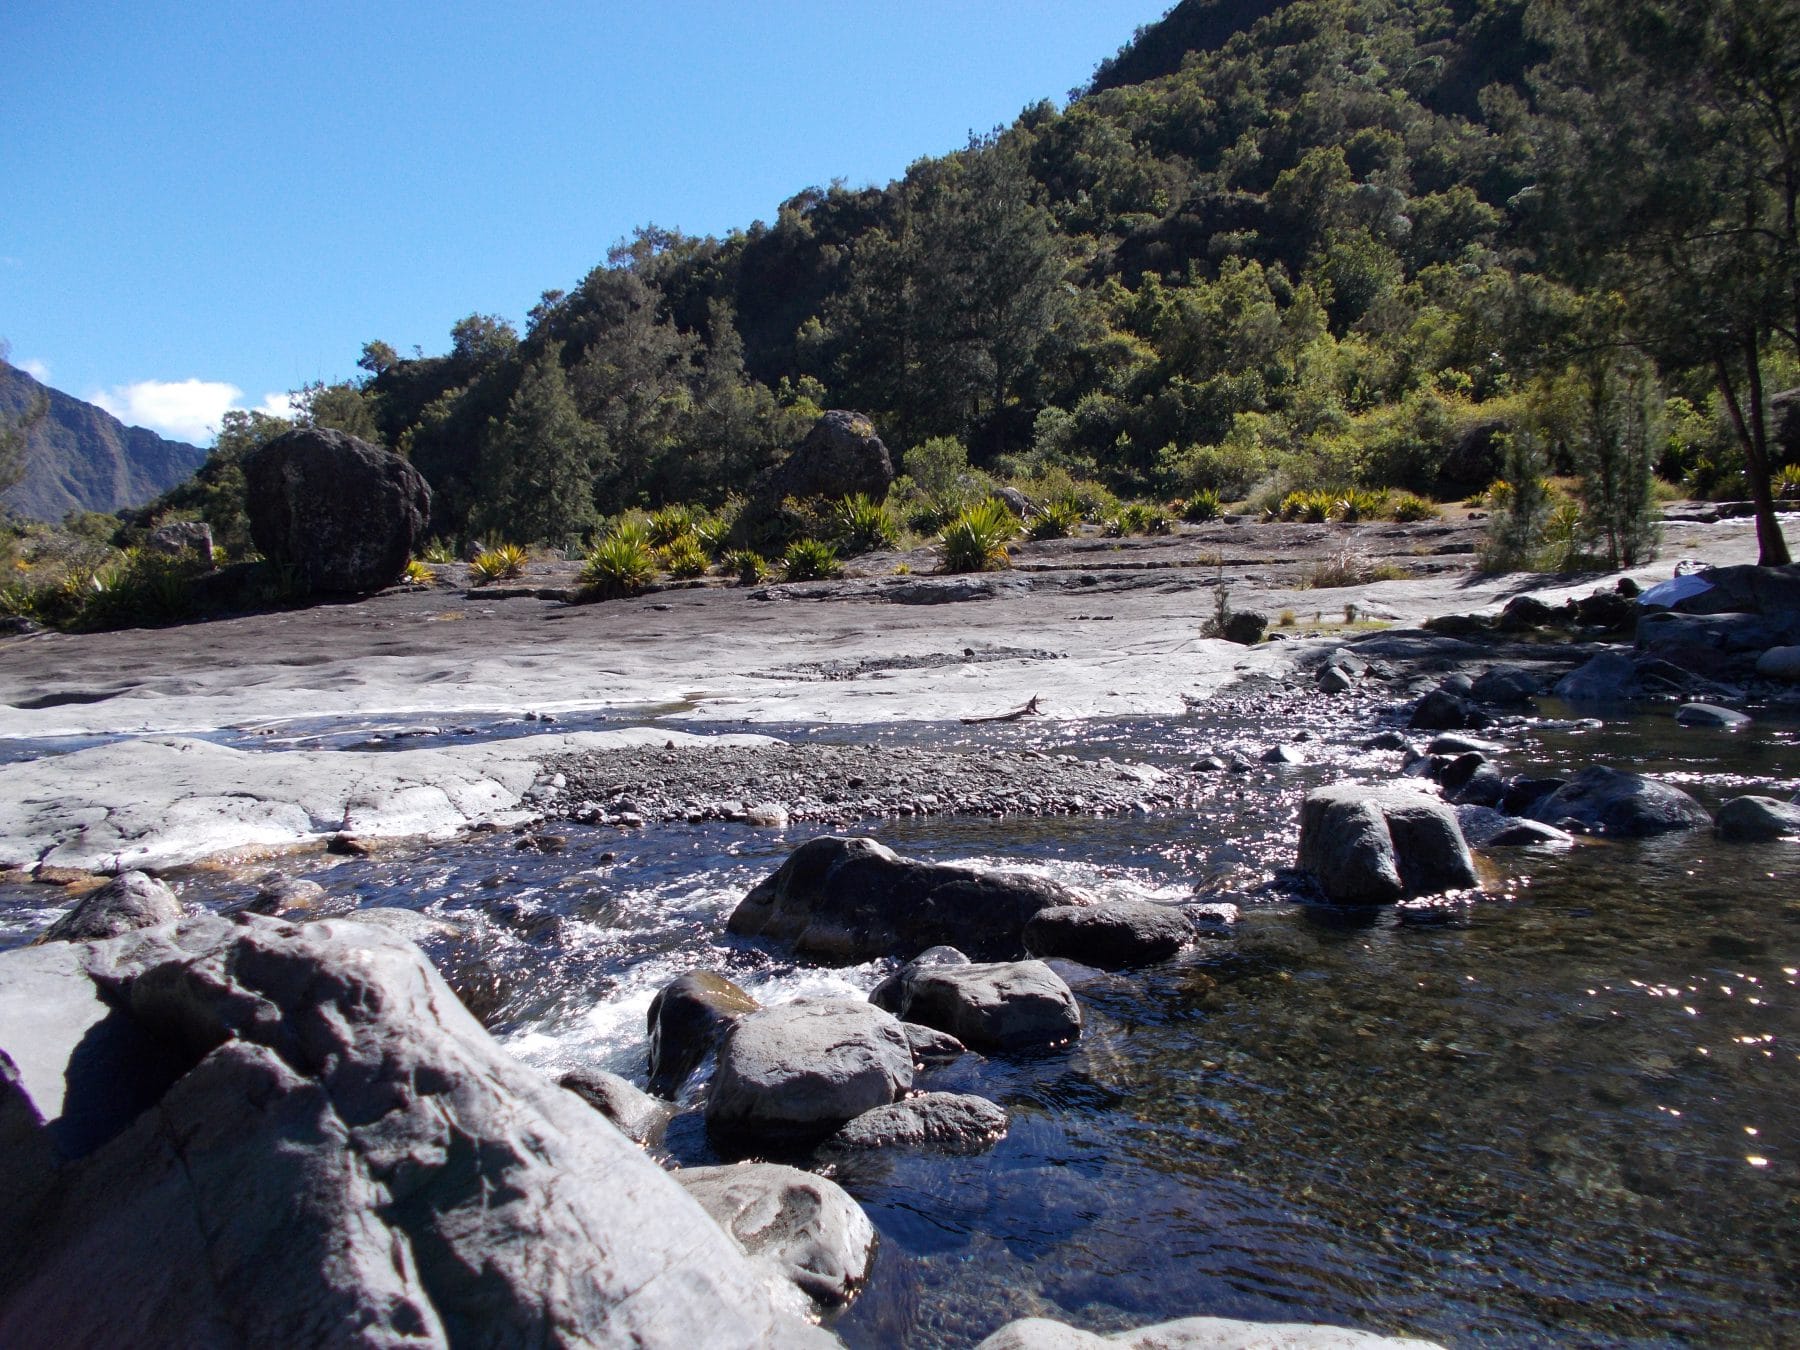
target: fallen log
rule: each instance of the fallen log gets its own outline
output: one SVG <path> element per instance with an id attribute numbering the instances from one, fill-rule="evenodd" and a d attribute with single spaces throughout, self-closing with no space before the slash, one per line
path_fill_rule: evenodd
<path id="1" fill-rule="evenodd" d="M 1017 709 L 995 715 L 963 717 L 959 720 L 965 724 L 969 724 L 1014 721 L 1032 715 L 1040 715 L 1041 711 L 1038 706 L 1039 696 L 1033 695 L 1024 705 Z"/>

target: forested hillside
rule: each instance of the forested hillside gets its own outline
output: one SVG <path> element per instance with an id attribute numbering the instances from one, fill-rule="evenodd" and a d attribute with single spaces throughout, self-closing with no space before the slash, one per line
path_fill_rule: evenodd
<path id="1" fill-rule="evenodd" d="M 1228 499 L 1367 485 L 1463 496 L 1500 477 L 1526 486 L 1517 510 L 1530 516 L 1539 479 L 1555 470 L 1582 478 L 1585 527 L 1625 554 L 1653 470 L 1696 491 L 1767 497 L 1787 454 L 1767 426 L 1768 395 L 1796 382 L 1800 305 L 1800 31 L 1786 0 L 1660 0 L 1625 6 L 1582 0 L 1185 0 L 1099 67 L 1091 87 L 1062 109 L 1049 102 L 880 188 L 806 187 L 764 222 L 712 239 L 645 225 L 568 291 L 548 290 L 522 326 L 477 314 L 456 325 L 448 353 L 404 358 L 379 340 L 364 348 L 362 384 L 312 391 L 318 420 L 371 433 L 410 456 L 436 489 L 441 533 L 564 542 L 625 507 L 724 500 L 794 443 L 823 407 L 866 411 L 896 452 L 954 437 L 979 467 L 1027 480 L 1060 470 L 1142 496 L 1215 492 Z M 1766 508 L 1765 557 L 1781 546 Z"/>

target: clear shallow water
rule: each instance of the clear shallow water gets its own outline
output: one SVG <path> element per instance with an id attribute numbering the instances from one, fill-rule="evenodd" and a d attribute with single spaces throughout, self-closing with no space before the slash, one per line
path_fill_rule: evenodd
<path id="1" fill-rule="evenodd" d="M 1292 856 L 1299 796 L 1340 771 L 1390 772 L 1394 757 L 1360 755 L 1305 718 L 1282 728 L 1325 764 L 1208 780 L 1204 805 L 1189 818 L 921 819 L 870 823 L 868 830 L 914 856 L 1028 864 L 1095 890 L 1176 900 L 1199 892 L 1244 906 L 1236 936 L 1147 971 L 1108 975 L 1068 968 L 1089 1025 L 1072 1052 L 1027 1059 L 964 1059 L 919 1086 L 984 1093 L 1012 1113 L 1009 1136 L 981 1157 L 876 1156 L 838 1174 L 875 1219 L 883 1239 L 872 1283 L 836 1328 L 851 1345 L 967 1345 L 1014 1316 L 1043 1313 L 1105 1331 L 1188 1314 L 1331 1322 L 1426 1335 L 1454 1344 L 1779 1344 L 1800 1341 L 1800 843 L 1727 847 L 1706 834 L 1495 857 L 1488 901 L 1425 924 L 1386 910 L 1357 919 L 1296 903 L 1275 874 Z M 507 835 L 369 859 L 297 858 L 292 866 L 348 905 L 398 905 L 457 920 L 467 932 L 426 944 L 454 985 L 516 1053 L 551 1072 L 590 1063 L 643 1080 L 648 1000 L 675 974 L 702 966 L 724 970 L 763 1000 L 871 988 L 886 966 L 817 971 L 723 934 L 725 915 L 802 837 L 711 825 L 622 833 L 569 826 L 562 854 L 514 853 Z M 1507 734 L 1509 770 L 1608 762 L 1677 776 L 1709 804 L 1747 789 L 1792 794 L 1800 768 L 1794 727 L 1768 723 L 1734 735 L 1683 730 L 1656 713 L 1599 727 L 1534 724 Z M 1250 722 L 1194 717 L 1153 724 L 780 730 L 897 743 L 1025 745 L 1180 763 L 1207 749 L 1256 749 L 1276 738 Z M 8 892 L 7 940 L 18 941 L 55 913 L 42 887 Z M 187 896 L 225 905 L 248 896 L 249 884 L 198 871 L 182 878 Z M 667 1147 L 682 1162 L 710 1161 L 702 1130 L 678 1121 Z"/>

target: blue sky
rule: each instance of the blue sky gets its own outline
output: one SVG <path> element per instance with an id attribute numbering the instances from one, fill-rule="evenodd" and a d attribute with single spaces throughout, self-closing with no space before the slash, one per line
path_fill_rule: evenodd
<path id="1" fill-rule="evenodd" d="M 79 0 L 13 0 L 0 46 L 0 332 L 16 365 L 139 424 L 205 443 L 225 407 L 257 407 L 308 381 L 348 378 L 365 340 L 442 352 L 452 323 L 470 312 L 497 313 L 518 323 L 545 288 L 570 288 L 635 226 L 651 222 L 701 235 L 772 219 L 780 202 L 808 185 L 886 183 L 919 156 L 946 152 L 1042 98 L 1062 99 L 1170 0 L 806 0 L 758 5 L 707 0 L 591 4 L 83 3 Z"/>

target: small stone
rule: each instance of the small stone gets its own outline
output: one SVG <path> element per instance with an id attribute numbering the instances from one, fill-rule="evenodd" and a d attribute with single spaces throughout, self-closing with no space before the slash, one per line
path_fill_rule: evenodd
<path id="1" fill-rule="evenodd" d="M 746 823 L 753 827 L 762 828 L 786 828 L 790 823 L 790 814 L 787 807 L 779 803 L 765 803 L 749 808 L 745 814 Z"/>
<path id="2" fill-rule="evenodd" d="M 1690 703 L 1679 706 L 1674 719 L 1683 726 L 1737 729 L 1750 724 L 1752 720 L 1748 715 L 1738 711 L 1704 703 Z"/>

